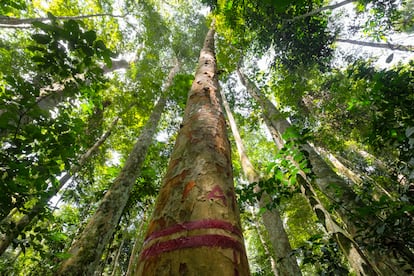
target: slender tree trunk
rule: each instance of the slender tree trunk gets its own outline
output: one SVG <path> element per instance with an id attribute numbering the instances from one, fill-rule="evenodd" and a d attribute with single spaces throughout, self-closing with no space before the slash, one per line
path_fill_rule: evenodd
<path id="1" fill-rule="evenodd" d="M 131 254 L 130 254 L 127 272 L 126 271 L 126 276 L 129 276 L 137 274 L 136 273 L 135 268 L 136 270 L 137 260 L 138 256 L 143 244 L 144 232 L 147 225 L 146 223 L 147 219 L 147 211 L 145 211 L 140 221 L 141 221 L 139 228 L 135 231 L 136 235 L 135 234 L 135 239 Z"/>
<path id="2" fill-rule="evenodd" d="M 118 274 L 116 273 L 118 269 L 119 271 L 119 261 L 120 255 L 124 245 L 125 239 L 123 238 L 120 245 L 119 246 L 114 260 L 113 263 L 112 269 L 111 276 L 115 276 Z M 120 273 L 117 275 L 121 275 L 121 273 Z"/>
<path id="3" fill-rule="evenodd" d="M 72 175 L 79 171 L 86 162 L 98 149 L 106 140 L 111 134 L 119 119 L 118 116 L 112 123 L 110 127 L 106 133 L 90 148 L 80 158 L 77 165 L 73 166 L 59 181 L 59 185 L 56 187 L 54 187 L 43 196 L 39 200 L 31 209 L 28 213 L 27 213 L 15 223 L 11 223 L 10 220 L 7 225 L 2 225 L 5 229 L 3 234 L 0 240 L 0 256 L 3 254 L 10 244 L 33 220 L 38 214 L 42 212 L 47 205 L 51 198 L 57 194 L 68 181 Z"/>
<path id="4" fill-rule="evenodd" d="M 274 209 L 265 211 L 262 216 L 265 227 L 269 235 L 269 237 L 273 250 L 273 254 L 276 258 L 277 262 L 276 263 L 278 275 L 302 275 L 295 257 L 292 253 L 292 249 L 290 245 L 288 237 L 284 229 L 282 220 L 278 211 L 275 207 Z M 247 155 L 241 138 L 235 121 L 228 104 L 223 93 L 221 95 L 223 101 L 223 105 L 227 114 L 227 116 L 236 144 L 240 158 L 242 169 L 249 183 L 257 183 L 260 179 L 260 178 L 250 161 Z M 270 199 L 266 193 L 264 193 L 259 201 L 259 207 L 265 209 Z M 260 189 L 257 185 L 256 190 L 259 191 Z"/>
<path id="5" fill-rule="evenodd" d="M 56 275 L 93 275 L 95 269 L 102 255 L 104 249 L 111 237 L 120 219 L 132 189 L 139 175 L 149 147 L 151 143 L 166 103 L 166 93 L 164 93 L 159 100 L 151 114 L 149 119 L 140 134 L 120 173 L 110 188 L 106 193 L 97 210 L 91 218 L 83 231 L 71 247 L 69 251 L 71 257 L 63 261 Z M 177 63 L 170 73 L 168 79 L 167 86 L 171 85 L 174 76 L 177 72 L 179 67 Z"/>
<path id="6" fill-rule="evenodd" d="M 271 266 L 272 271 L 275 276 L 281 276 L 278 271 L 276 264 L 276 260 L 274 258 L 272 254 L 272 250 L 266 241 L 258 224 L 259 219 L 255 214 L 256 211 L 252 208 L 251 213 L 253 217 L 254 223 L 253 221 L 253 226 L 256 231 L 256 232 L 263 247 L 266 255 L 268 256 Z"/>
<path id="7" fill-rule="evenodd" d="M 355 248 L 354 252 L 350 253 L 349 249 L 357 246 L 353 239 L 357 232 L 354 221 L 350 220 L 351 213 L 348 212 L 360 207 L 355 202 L 356 196 L 350 188 L 324 161 L 308 144 L 301 145 L 304 150 L 308 152 L 311 165 L 316 176 L 316 183 L 319 189 L 331 199 L 346 208 L 339 208 L 338 213 L 347 226 L 346 231 L 341 231 L 341 235 L 336 237 L 337 242 L 343 250 L 346 257 L 356 272 L 362 275 L 374 275 L 384 270 L 381 262 L 375 262 L 372 252 L 367 251 L 363 251 L 359 248 Z M 251 95 L 261 104 L 264 111 L 263 116 L 268 118 L 265 122 L 269 123 L 268 128 L 274 128 L 279 135 L 273 139 L 280 140 L 280 138 L 290 125 L 288 121 L 282 117 L 280 113 L 270 101 L 261 95 L 259 90 L 242 72 L 238 71 L 239 77 Z M 320 202 L 319 200 L 313 203 L 311 199 L 311 204 L 321 221 L 326 220 L 325 226 L 328 232 L 337 233 L 337 223 L 334 228 L 330 226 L 334 221 Z M 316 201 L 317 197 L 312 186 L 306 183 L 306 175 L 302 175 L 299 179 L 302 178 L 301 183 L 305 190 L 304 192 L 308 197 L 312 196 Z M 336 190 L 337 187 L 344 191 L 340 194 L 341 202 L 335 201 L 338 197 Z M 399 271 L 399 267 L 395 266 L 395 271 Z M 318 215 L 318 210 L 321 210 Z"/>
<path id="8" fill-rule="evenodd" d="M 382 43 L 368 42 L 355 40 L 338 38 L 337 37 L 336 42 L 345 43 L 362 46 L 366 46 L 375 48 L 379 48 L 391 50 L 403 51 L 410 52 L 414 52 L 414 46 L 408 45 L 403 45 L 386 43 Z"/>
<path id="9" fill-rule="evenodd" d="M 364 179 L 360 176 L 361 172 L 356 173 L 351 169 L 349 168 L 331 153 L 324 149 L 320 147 L 316 147 L 311 145 L 325 160 L 328 159 L 333 166 L 342 175 L 351 180 L 353 186 L 355 184 L 356 185 L 360 186 L 364 184 Z M 369 180 L 373 184 L 372 191 L 373 199 L 379 200 L 382 195 L 385 195 L 391 199 L 395 200 L 395 198 L 385 189 L 368 176 L 364 174 L 364 178 Z"/>
<path id="10" fill-rule="evenodd" d="M 249 275 L 249 271 L 240 222 L 239 214 L 235 198 L 229 142 L 226 131 L 226 125 L 220 102 L 214 46 L 214 31 L 212 27 L 207 34 L 200 55 L 197 71 L 188 98 L 182 124 L 156 204 L 137 266 L 137 275 L 153 276 L 172 275 Z"/>
<path id="11" fill-rule="evenodd" d="M 361 250 L 359 246 L 346 231 L 340 226 L 326 209 L 304 173 L 303 172 L 298 176 L 298 181 L 301 186 L 301 190 L 302 194 L 308 202 L 315 213 L 319 221 L 324 227 L 326 232 L 331 235 L 347 259 L 354 272 L 359 276 L 373 276 L 378 274 L 372 266 L 362 250 Z"/>

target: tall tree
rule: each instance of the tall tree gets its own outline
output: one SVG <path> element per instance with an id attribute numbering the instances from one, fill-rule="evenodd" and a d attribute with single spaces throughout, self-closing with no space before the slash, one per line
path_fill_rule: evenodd
<path id="1" fill-rule="evenodd" d="M 93 274 L 96 266 L 101 257 L 102 253 L 117 225 L 119 221 L 132 189 L 140 172 L 143 163 L 156 130 L 167 100 L 165 92 L 158 101 L 153 110 L 150 117 L 138 138 L 122 170 L 105 195 L 97 210 L 91 218 L 79 237 L 71 247 L 69 251 L 71 257 L 64 261 L 58 270 L 57 275 L 72 275 Z M 176 64 L 172 69 L 168 77 L 166 86 L 171 85 L 173 78 L 179 68 L 178 60 Z"/>
<path id="2" fill-rule="evenodd" d="M 288 239 L 279 211 L 275 208 L 268 210 L 267 206 L 270 202 L 270 196 L 265 192 L 263 192 L 258 204 L 261 209 L 266 209 L 262 215 L 262 218 L 270 240 L 273 250 L 273 254 L 277 260 L 276 264 L 277 270 L 275 275 L 301 275 L 301 272 L 297 263 Z M 236 144 L 243 172 L 249 183 L 257 183 L 260 181 L 260 177 L 248 157 L 245 149 L 234 118 L 231 112 L 230 107 L 225 97 L 224 93 L 221 93 L 223 103 L 227 116 Z M 260 192 L 260 187 L 256 185 L 256 192 Z"/>
<path id="3" fill-rule="evenodd" d="M 345 182 L 345 181 L 336 174 L 308 143 L 300 145 L 306 151 L 315 176 L 315 181 L 318 188 L 339 206 L 336 210 L 340 217 L 347 227 L 347 229 L 352 239 L 356 239 L 366 228 L 360 228 L 364 224 L 358 216 L 348 213 L 363 207 L 363 203 L 356 201 L 356 195 Z M 396 253 L 406 258 L 405 267 L 401 267 L 397 258 L 390 256 L 387 257 L 385 252 L 380 252 L 378 249 L 374 250 L 364 250 L 367 259 L 377 273 L 381 275 L 387 275 L 387 273 L 401 273 L 403 276 L 406 271 L 410 271 L 410 261 L 411 256 L 401 244 L 397 244 L 397 247 L 391 248 L 394 252 L 392 255 Z M 239 73 L 243 83 L 250 87 L 249 92 L 252 93 L 264 110 L 264 114 L 268 119 L 271 128 L 275 128 L 275 132 L 279 134 L 277 138 L 283 143 L 282 136 L 291 125 L 269 100 L 261 95 L 258 89 L 254 89 L 254 86 L 243 74 Z M 370 218 L 367 222 L 374 223 L 375 218 Z M 338 197 L 337 188 L 339 192 L 340 197 Z"/>
<path id="4" fill-rule="evenodd" d="M 157 200 L 137 266 L 137 275 L 249 275 L 249 271 L 236 201 L 234 192 L 229 142 L 227 137 L 225 119 L 221 108 L 214 47 L 214 28 L 212 27 L 207 34 L 200 54 L 197 71 L 188 98 L 183 120 L 163 183 Z"/>

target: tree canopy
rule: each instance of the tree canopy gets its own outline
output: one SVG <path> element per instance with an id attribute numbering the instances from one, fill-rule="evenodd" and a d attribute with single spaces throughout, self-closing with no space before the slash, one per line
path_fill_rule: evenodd
<path id="1" fill-rule="evenodd" d="M 237 201 L 251 275 L 279 275 L 290 263 L 275 253 L 271 240 L 282 241 L 281 231 L 287 235 L 288 256 L 304 275 L 409 275 L 414 274 L 414 113 L 414 79 L 413 0 L 348 0 L 333 2 L 314 0 L 238 0 L 96 1 L 62 0 L 40 1 L 8 0 L 0 5 L 0 275 L 58 275 L 78 251 L 76 247 L 92 227 L 96 233 L 104 229 L 108 237 L 99 234 L 100 248 L 93 247 L 94 259 L 89 262 L 88 273 L 99 275 L 133 275 L 137 270 L 154 224 L 151 218 L 157 197 L 166 197 L 162 179 L 173 166 L 168 164 L 181 130 L 186 131 L 184 110 L 193 99 L 190 90 L 194 89 L 198 58 L 211 22 L 215 22 L 215 52 L 217 63 L 211 78 L 219 78 L 220 102 L 228 102 L 227 119 L 234 120 L 233 133 L 228 129 L 232 153 L 231 161 Z M 120 215 L 94 226 L 92 222 L 98 213 L 114 209 Z M 279 232 L 269 227 L 265 214 L 278 213 L 281 227 Z M 129 182 L 129 186 L 111 203 L 106 203 L 118 184 Z M 214 190 L 209 201 L 226 205 L 222 190 Z M 181 204 L 196 184 L 187 182 L 181 200 L 170 204 Z M 255 177 L 249 179 L 243 158 L 248 158 Z M 190 133 L 191 141 L 219 139 Z"/>

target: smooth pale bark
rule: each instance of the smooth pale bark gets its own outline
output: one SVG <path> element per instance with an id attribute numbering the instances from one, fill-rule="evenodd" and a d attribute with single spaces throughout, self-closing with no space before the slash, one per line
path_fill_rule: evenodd
<path id="1" fill-rule="evenodd" d="M 266 241 L 258 224 L 259 223 L 259 219 L 255 214 L 256 212 L 257 211 L 252 208 L 251 213 L 254 221 L 253 224 L 254 229 L 255 229 L 261 243 L 264 249 L 265 253 L 268 257 L 270 262 L 272 271 L 275 276 L 279 276 L 278 270 L 277 269 L 276 262 L 271 252 L 272 250 Z"/>
<path id="2" fill-rule="evenodd" d="M 324 159 L 328 159 L 333 166 L 334 166 L 338 173 L 342 175 L 351 180 L 351 184 L 359 185 L 363 185 L 364 180 L 360 177 L 360 173 L 357 174 L 349 168 L 331 153 L 324 149 L 320 147 L 315 147 L 311 145 Z M 379 200 L 382 195 L 385 195 L 391 199 L 396 199 L 388 191 L 378 184 L 372 179 L 369 176 L 365 175 L 364 176 L 365 179 L 369 179 L 373 186 L 372 195 L 375 200 Z"/>
<path id="3" fill-rule="evenodd" d="M 358 245 L 346 231 L 340 226 L 326 209 L 320 200 L 317 194 L 310 183 L 302 171 L 298 177 L 298 181 L 301 186 L 301 191 L 315 213 L 318 219 L 322 224 L 328 234 L 332 236 L 347 259 L 351 267 L 356 274 L 357 275 L 378 275 L 374 268 L 370 263 L 368 259 Z"/>
<path id="4" fill-rule="evenodd" d="M 125 239 L 122 239 L 122 241 L 118 248 L 116 252 L 116 255 L 114 260 L 113 263 L 111 276 L 116 276 L 120 269 L 119 268 L 119 261 L 120 255 L 122 251 L 125 241 Z M 119 276 L 122 273 L 118 273 Z"/>
<path id="5" fill-rule="evenodd" d="M 342 43 L 346 43 L 355 45 L 371 47 L 375 48 L 379 48 L 391 50 L 403 51 L 410 52 L 414 52 L 414 46 L 408 45 L 393 44 L 387 43 L 382 43 L 370 42 L 347 39 L 338 38 L 334 41 Z"/>
<path id="6" fill-rule="evenodd" d="M 6 228 L 0 239 L 0 256 L 4 253 L 13 240 L 29 225 L 38 214 L 44 210 L 51 198 L 57 194 L 73 175 L 79 171 L 86 162 L 99 148 L 106 140 L 111 134 L 119 119 L 117 116 L 114 120 L 106 133 L 90 148 L 79 159 L 78 164 L 72 167 L 59 181 L 59 185 L 53 188 L 49 191 L 31 208 L 29 212 L 25 214 L 15 223 L 11 224 L 11 220 L 7 221 L 7 225 L 2 225 L 3 229 Z"/>
<path id="7" fill-rule="evenodd" d="M 376 275 L 378 269 L 375 268 L 369 260 L 366 253 L 362 251 L 352 238 L 353 236 L 339 226 L 321 203 L 310 182 L 304 173 L 302 172 L 299 176 L 298 180 L 302 187 L 302 192 L 305 196 L 316 213 L 319 219 L 324 225 L 325 228 L 328 233 L 332 234 L 357 275 Z M 238 72 L 240 79 L 247 90 L 259 103 L 262 107 L 263 111 L 263 116 L 269 129 L 273 129 L 273 133 L 277 133 L 277 136 L 273 137 L 273 138 L 280 149 L 279 144 L 285 145 L 281 137 L 290 125 L 290 123 L 286 120 L 269 100 L 261 95 L 259 90 L 239 69 Z M 329 182 L 332 180 L 332 175 L 329 179 L 323 174 L 320 173 L 319 168 L 315 168 L 315 166 L 321 166 L 311 161 L 312 167 L 315 171 L 316 177 L 319 181 L 321 177 Z M 341 179 L 335 173 L 336 177 L 335 180 Z M 327 189 L 326 184 L 323 188 Z M 326 162 L 324 168 L 327 167 Z M 325 191 L 320 187 L 323 192 Z"/>
<path id="8" fill-rule="evenodd" d="M 274 275 L 302 275 L 295 257 L 292 253 L 292 249 L 286 232 L 283 226 L 283 222 L 277 209 L 273 208 L 272 210 L 267 210 L 263 213 L 262 218 L 270 240 L 273 250 L 272 252 L 276 259 L 277 274 Z M 242 169 L 249 183 L 257 183 L 260 179 L 260 178 L 247 155 L 235 121 L 228 104 L 223 93 L 221 93 L 223 103 L 232 132 L 235 140 L 239 155 Z M 259 201 L 259 208 L 266 208 L 267 204 L 270 203 L 270 197 L 265 193 L 263 193 Z M 260 190 L 259 186 L 255 186 L 258 193 Z"/>
<path id="9" fill-rule="evenodd" d="M 249 270 L 240 223 L 238 207 L 235 198 L 230 149 L 223 112 L 221 108 L 214 48 L 214 31 L 212 27 L 207 34 L 200 54 L 197 71 L 188 98 L 183 120 L 163 183 L 157 200 L 137 266 L 135 275 L 151 276 L 174 275 L 237 275 L 242 276 L 249 275 Z"/>
<path id="10" fill-rule="evenodd" d="M 147 215 L 146 217 L 147 211 L 145 211 L 141 219 L 140 220 L 141 222 L 138 229 L 135 231 L 136 235 L 135 234 L 135 239 L 131 254 L 130 254 L 128 266 L 127 271 L 125 275 L 128 276 L 135 275 L 135 272 L 137 260 L 138 256 L 143 244 L 143 238 L 145 234 L 144 232 L 144 228 L 145 228 L 147 224 L 146 225 Z"/>
<path id="11" fill-rule="evenodd" d="M 143 128 L 119 175 L 106 193 L 99 206 L 76 241 L 74 242 L 69 250 L 71 257 L 63 261 L 56 275 L 93 275 L 95 269 L 98 264 L 104 249 L 108 243 L 120 219 L 133 187 L 139 175 L 149 147 L 153 139 L 157 127 L 166 103 L 166 96 L 164 93 L 155 106 L 146 124 Z M 170 72 L 168 79 L 167 87 L 172 84 L 172 80 L 179 68 L 178 63 Z"/>

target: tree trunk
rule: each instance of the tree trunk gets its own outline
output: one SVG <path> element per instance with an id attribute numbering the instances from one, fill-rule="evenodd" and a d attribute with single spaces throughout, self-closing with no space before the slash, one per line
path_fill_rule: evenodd
<path id="1" fill-rule="evenodd" d="M 147 216 L 148 210 L 147 208 L 144 212 L 140 221 L 141 222 L 138 229 L 135 232 L 135 239 L 134 243 L 129 259 L 127 271 L 125 275 L 129 276 L 137 274 L 135 272 L 137 261 L 138 256 L 141 249 L 143 245 L 144 236 L 144 232 L 147 225 Z"/>
<path id="2" fill-rule="evenodd" d="M 337 210 L 338 214 L 347 227 L 346 231 L 350 234 L 351 239 L 355 238 L 357 234 L 360 235 L 366 231 L 365 226 L 359 227 L 357 225 L 366 225 L 367 222 L 372 223 L 377 222 L 377 218 L 365 218 L 365 221 L 357 221 L 351 212 L 365 206 L 358 200 L 356 195 L 343 179 L 340 178 L 308 144 L 302 145 L 302 147 L 308 154 L 312 169 L 315 175 L 315 182 L 318 187 L 328 198 L 336 203 L 340 206 Z M 382 254 L 377 251 L 371 251 L 365 250 L 363 251 L 373 268 L 369 269 L 377 272 L 381 275 L 391 275 L 393 274 L 402 275 L 406 274 L 405 270 L 400 266 L 394 254 L 401 255 L 402 251 L 398 252 L 401 246 L 400 244 L 398 248 L 392 248 Z M 275 128 L 279 134 L 278 138 L 283 134 L 290 125 L 288 121 L 282 117 L 280 113 L 272 103 L 267 99 L 260 95 L 260 91 L 255 86 L 249 79 L 239 71 L 240 78 L 254 98 L 258 100 L 264 110 L 263 115 L 268 117 L 268 122 L 271 122 L 270 128 Z M 410 269 L 411 257 L 409 254 L 405 256 L 406 268 Z M 366 267 L 355 267 L 354 270 L 365 271 Z M 355 257 L 347 255 L 349 253 L 343 252 L 348 259 Z M 338 196 L 338 189 L 341 191 Z"/>
<path id="3" fill-rule="evenodd" d="M 148 229 L 143 249 L 139 257 L 136 275 L 154 276 L 171 275 L 249 275 L 249 271 L 240 222 L 239 214 L 235 198 L 229 142 L 226 131 L 226 125 L 220 103 L 214 45 L 214 31 L 212 27 L 207 34 L 200 55 L 197 71 L 187 101 L 182 124 L 156 204 Z"/>
<path id="4" fill-rule="evenodd" d="M 121 275 L 121 273 L 119 266 L 119 259 L 124 245 L 125 239 L 123 238 L 120 245 L 119 246 L 116 252 L 116 255 L 114 260 L 113 263 L 112 269 L 111 276 L 116 276 L 118 271 L 120 271 L 120 273 L 118 273 L 118 275 Z"/>
<path id="5" fill-rule="evenodd" d="M 259 225 L 258 226 L 259 220 L 255 214 L 256 210 L 253 209 L 255 208 L 252 208 L 251 213 L 254 221 L 252 226 L 253 226 L 256 231 L 256 232 L 263 247 L 266 255 L 268 256 L 271 266 L 272 271 L 275 276 L 279 276 L 279 274 L 276 266 L 276 262 L 271 252 L 272 250 L 269 246 L 265 239 L 265 237 L 263 235 Z"/>
<path id="6" fill-rule="evenodd" d="M 356 185 L 360 186 L 364 184 L 364 180 L 365 179 L 369 179 L 373 186 L 372 189 L 372 193 L 373 199 L 378 200 L 384 195 L 385 195 L 391 199 L 395 200 L 395 198 L 385 189 L 364 173 L 363 175 L 364 179 L 361 177 L 361 172 L 356 173 L 351 169 L 349 168 L 331 153 L 324 149 L 320 147 L 316 147 L 311 145 L 326 161 L 327 158 L 333 166 L 339 173 L 339 174 L 344 176 L 352 181 L 352 185 Z"/>
<path id="7" fill-rule="evenodd" d="M 5 229 L 3 234 L 0 240 L 0 256 L 3 254 L 10 244 L 32 221 L 38 214 L 42 212 L 47 205 L 50 199 L 57 194 L 68 181 L 72 175 L 79 171 L 86 162 L 98 149 L 106 140 L 111 134 L 119 119 L 118 116 L 112 123 L 110 127 L 106 133 L 90 148 L 80 158 L 77 165 L 73 166 L 59 181 L 59 185 L 56 187 L 54 187 L 43 196 L 39 200 L 31 209 L 28 213 L 27 213 L 15 223 L 12 224 L 10 219 L 7 223 L 7 225 L 2 225 L 2 228 Z"/>
<path id="8" fill-rule="evenodd" d="M 265 227 L 269 235 L 269 237 L 273 250 L 273 255 L 276 257 L 277 275 L 302 275 L 295 257 L 292 253 L 292 249 L 289 242 L 288 237 L 284 229 L 282 220 L 278 211 L 275 207 L 274 209 L 265 211 L 262 216 Z M 260 179 L 260 178 L 250 161 L 247 155 L 241 138 L 235 121 L 228 104 L 223 93 L 221 95 L 223 101 L 223 105 L 227 114 L 227 117 L 235 140 L 239 155 L 242 169 L 249 183 L 257 183 Z M 269 196 L 264 192 L 259 202 L 259 208 L 265 208 L 269 202 Z M 260 188 L 256 185 L 256 191 L 259 192 Z"/>
<path id="9" fill-rule="evenodd" d="M 151 114 L 149 119 L 140 134 L 120 173 L 109 190 L 106 193 L 97 210 L 91 218 L 83 231 L 71 247 L 69 251 L 71 257 L 63 261 L 56 275 L 93 275 L 95 268 L 101 257 L 103 251 L 114 231 L 120 219 L 132 189 L 139 175 L 149 147 L 151 143 L 166 103 L 166 96 L 164 92 Z M 174 76 L 178 70 L 178 62 L 175 67 L 170 72 L 167 86 L 171 85 Z"/>

